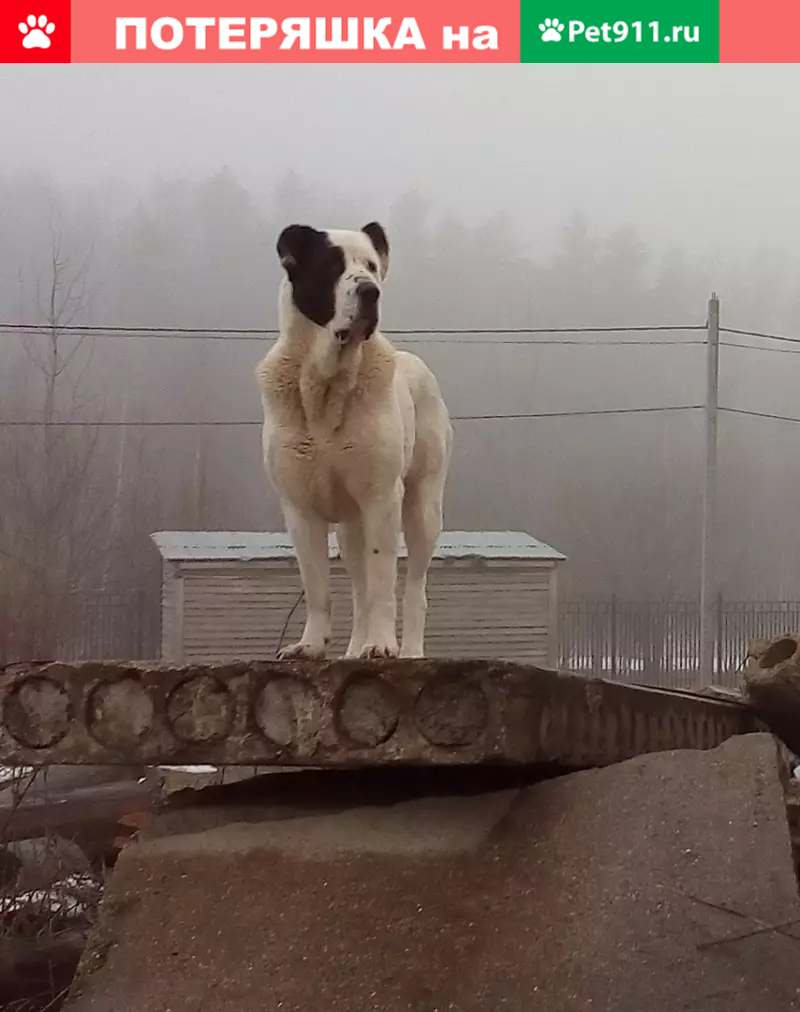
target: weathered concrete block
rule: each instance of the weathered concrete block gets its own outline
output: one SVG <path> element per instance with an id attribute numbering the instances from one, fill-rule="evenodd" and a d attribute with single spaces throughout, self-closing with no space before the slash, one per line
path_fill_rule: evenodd
<path id="1" fill-rule="evenodd" d="M 185 667 L 137 664 L 53 664 L 17 673 L 0 687 L 0 762 L 253 765 L 360 765 L 378 763 L 472 764 L 477 762 L 548 763 L 580 768 L 616 762 L 640 753 L 675 748 L 709 748 L 754 726 L 749 710 L 734 702 L 586 679 L 575 675 L 499 661 L 398 660 L 387 662 L 337 661 L 329 663 L 261 662 Z"/>
<path id="2" fill-rule="evenodd" d="M 219 1012 L 499 1012 L 745 1012 L 796 1009 L 800 992 L 800 913 L 774 742 L 768 735 L 747 735 L 707 752 L 686 751 L 641 757 L 606 769 L 577 773 L 534 786 L 473 797 L 428 798 L 361 808 L 332 792 L 326 810 L 309 813 L 287 803 L 277 809 L 254 804 L 249 815 L 218 810 L 195 811 L 195 831 L 152 838 L 124 852 L 111 881 L 101 921 L 68 1009 L 72 1012 L 193 1012 L 207 1008 Z"/>

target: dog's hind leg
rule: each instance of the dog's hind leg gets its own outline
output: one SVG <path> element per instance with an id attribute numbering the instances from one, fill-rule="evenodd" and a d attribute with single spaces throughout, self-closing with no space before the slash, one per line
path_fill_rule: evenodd
<path id="1" fill-rule="evenodd" d="M 403 632 L 401 657 L 420 658 L 424 656 L 424 638 L 427 608 L 426 584 L 428 571 L 442 527 L 442 505 L 444 486 L 444 475 L 432 475 L 407 485 L 403 503 L 403 527 L 408 554 L 403 607 Z"/>
<path id="2" fill-rule="evenodd" d="M 279 659 L 299 658 L 306 659 L 324 659 L 331 631 L 331 611 L 330 570 L 328 540 L 328 524 L 321 520 L 303 515 L 286 505 L 284 511 L 287 527 L 294 545 L 302 581 L 307 611 L 306 623 L 300 642 L 279 651 Z"/>
<path id="3" fill-rule="evenodd" d="M 366 641 L 367 625 L 366 571 L 364 553 L 364 535 L 361 522 L 338 524 L 337 534 L 341 555 L 350 578 L 352 590 L 352 633 L 345 657 L 358 657 Z"/>

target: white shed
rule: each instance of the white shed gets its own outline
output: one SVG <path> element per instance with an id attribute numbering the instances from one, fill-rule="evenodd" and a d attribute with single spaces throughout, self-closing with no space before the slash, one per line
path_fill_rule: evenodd
<path id="1" fill-rule="evenodd" d="M 299 640 L 305 616 L 299 572 L 289 537 L 284 533 L 161 531 L 152 536 L 163 558 L 162 607 L 162 658 L 172 662 L 204 662 L 237 659 L 273 659 L 281 641 L 284 645 Z M 428 576 L 428 615 L 425 643 L 427 657 L 494 657 L 556 667 L 558 659 L 558 611 L 557 574 L 563 555 L 524 532 L 447 532 L 442 533 Z M 333 633 L 330 656 L 342 656 L 349 638 L 351 609 L 350 588 L 334 534 L 329 541 L 332 561 Z M 400 545 L 398 604 L 402 601 L 406 546 Z"/>

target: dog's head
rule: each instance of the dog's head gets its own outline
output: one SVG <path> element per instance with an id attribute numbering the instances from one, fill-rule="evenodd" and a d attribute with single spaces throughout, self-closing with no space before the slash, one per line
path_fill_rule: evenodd
<path id="1" fill-rule="evenodd" d="M 305 225 L 290 225 L 281 232 L 277 244 L 278 255 L 287 275 L 294 307 L 309 320 L 328 331 L 340 342 L 368 339 L 379 326 L 381 287 L 388 270 L 389 248 L 386 233 L 380 224 L 372 222 L 358 231 L 332 230 L 321 231 Z"/>

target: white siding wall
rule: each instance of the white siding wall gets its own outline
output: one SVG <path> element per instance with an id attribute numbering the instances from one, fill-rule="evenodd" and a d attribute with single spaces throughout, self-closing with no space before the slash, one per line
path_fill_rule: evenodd
<path id="1" fill-rule="evenodd" d="M 550 603 L 549 584 L 552 570 L 541 565 L 514 562 L 460 565 L 446 564 L 431 570 L 428 594 L 429 603 L 426 650 L 430 656 L 455 657 L 493 657 L 542 664 L 548 664 L 549 641 L 548 636 Z"/>
<path id="2" fill-rule="evenodd" d="M 427 656 L 452 657 L 494 657 L 540 664 L 554 664 L 552 582 L 556 574 L 552 563 L 518 562 L 436 562 L 431 567 L 428 586 L 429 609 L 425 644 Z M 295 562 L 228 563 L 185 563 L 168 575 L 164 592 L 164 656 L 166 660 L 203 661 L 274 657 L 285 621 L 302 592 Z M 330 656 L 342 655 L 350 635 L 350 586 L 340 561 L 332 565 L 334 636 Z M 283 637 L 284 645 L 298 640 L 306 616 L 303 600 L 296 606 Z M 401 560 L 398 611 L 399 627 L 402 631 L 402 592 L 405 564 Z"/>
<path id="3" fill-rule="evenodd" d="M 162 657 L 167 658 L 178 658 L 180 651 L 181 613 L 181 594 L 182 588 L 177 565 L 171 561 L 165 560 L 162 566 L 162 591 L 161 595 L 162 617 L 161 637 L 162 645 Z"/>

